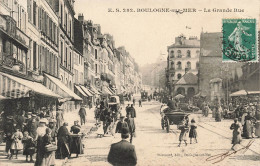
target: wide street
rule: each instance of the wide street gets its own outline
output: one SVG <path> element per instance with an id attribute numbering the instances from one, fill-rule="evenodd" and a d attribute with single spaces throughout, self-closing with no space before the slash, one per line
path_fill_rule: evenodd
<path id="1" fill-rule="evenodd" d="M 211 114 L 206 118 L 201 116 L 201 114 L 191 114 L 190 119 L 194 117 L 198 125 L 198 144 L 190 144 L 188 139 L 188 144 L 186 147 L 183 143 L 181 147 L 177 147 L 179 142 L 178 141 L 179 131 L 175 125 L 171 125 L 170 133 L 168 133 L 164 130 L 161 129 L 160 121 L 161 117 L 159 113 L 160 104 L 157 102 L 145 102 L 141 108 L 136 105 L 137 117 L 135 120 L 137 129 L 136 132 L 137 137 L 134 138 L 133 143 L 135 146 L 138 159 L 138 165 L 182 165 L 210 165 L 214 162 L 219 160 L 221 158 L 210 161 L 206 161 L 207 158 L 211 156 L 230 151 L 232 132 L 229 128 L 233 120 L 223 120 L 220 122 L 215 122 L 213 118 L 211 118 Z M 111 144 L 120 141 L 120 134 L 115 134 L 115 136 L 106 136 L 98 139 L 96 132 L 92 132 L 84 141 L 85 147 L 85 153 L 78 158 L 74 158 L 74 154 L 67 164 L 67 166 L 82 165 L 99 165 L 101 166 L 110 165 L 107 161 L 107 157 L 109 150 Z M 213 165 L 251 165 L 249 166 L 259 165 L 260 155 L 260 149 L 258 148 L 260 144 L 260 139 L 256 138 L 254 142 L 244 154 L 240 151 L 226 158 L 222 161 Z M 19 157 L 19 160 L 15 160 L 9 161 L 6 159 L 1 158 L 0 165 L 32 165 L 34 164 L 24 162 L 24 157 Z M 250 140 L 243 139 L 242 145 L 236 147 L 237 150 L 246 146 Z M 62 160 L 57 160 L 56 165 L 62 165 Z"/>
<path id="2" fill-rule="evenodd" d="M 215 161 L 220 160 L 218 159 L 211 161 L 205 161 L 208 157 L 229 151 L 231 147 L 231 142 L 232 132 L 229 128 L 232 122 L 231 120 L 224 120 L 221 122 L 215 122 L 213 118 L 210 117 L 206 118 L 201 116 L 201 114 L 192 114 L 190 120 L 193 116 L 198 123 L 198 144 L 188 144 L 188 146 L 182 144 L 181 147 L 177 147 L 178 143 L 179 130 L 177 130 L 176 126 L 171 126 L 170 134 L 165 132 L 167 131 L 161 129 L 159 109 L 160 107 L 159 103 L 152 102 L 155 104 L 150 105 L 150 103 L 144 103 L 142 108 L 136 106 L 137 114 L 136 122 L 137 130 L 137 136 L 132 143 L 135 145 L 138 159 L 138 165 L 210 165 Z M 120 135 L 110 136 L 99 138 L 98 139 L 96 134 L 92 133 L 90 137 L 85 142 L 86 147 L 84 157 L 77 159 L 70 160 L 70 162 L 66 165 L 76 165 L 76 163 L 85 165 L 81 162 L 85 161 L 87 165 L 110 165 L 107 161 L 107 157 L 109 150 L 111 144 L 120 141 Z M 260 140 L 258 137 L 245 153 L 239 152 L 226 158 L 221 162 L 214 165 L 259 165 L 260 153 L 260 149 L 256 148 L 260 146 Z M 249 141 L 244 139 L 241 146 L 236 147 L 237 150 L 246 146 Z"/>

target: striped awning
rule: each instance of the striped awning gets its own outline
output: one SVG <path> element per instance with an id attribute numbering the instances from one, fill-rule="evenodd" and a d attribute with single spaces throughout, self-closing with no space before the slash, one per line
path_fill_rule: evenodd
<path id="1" fill-rule="evenodd" d="M 46 87 L 50 88 L 48 89 L 53 89 L 54 92 L 60 95 L 65 98 L 71 98 L 71 100 L 83 101 L 82 100 L 82 98 L 77 95 L 71 90 L 63 83 L 59 80 L 59 79 L 47 74 L 44 75 L 47 77 L 46 83 Z"/>
<path id="2" fill-rule="evenodd" d="M 85 97 L 88 97 L 88 95 L 82 90 L 80 86 L 76 85 L 75 84 L 75 88 L 79 91 L 79 93 Z"/>
<path id="3" fill-rule="evenodd" d="M 58 98 L 62 98 L 60 95 L 56 94 L 47 88 L 42 84 L 37 82 L 32 81 L 21 78 L 15 76 L 0 72 L 0 95 L 1 95 L 8 98 L 18 98 L 29 97 L 29 92 L 31 91 L 36 93 L 42 95 L 50 97 Z"/>
<path id="4" fill-rule="evenodd" d="M 95 87 L 91 86 L 91 90 L 97 95 L 100 95 L 100 93 Z"/>
<path id="5" fill-rule="evenodd" d="M 93 96 L 91 92 L 85 87 L 84 86 L 80 86 L 83 91 L 90 97 L 92 97 Z"/>

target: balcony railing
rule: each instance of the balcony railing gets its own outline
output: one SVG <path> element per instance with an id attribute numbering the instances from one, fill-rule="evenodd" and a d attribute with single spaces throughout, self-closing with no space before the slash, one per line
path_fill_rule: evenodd
<path id="1" fill-rule="evenodd" d="M 25 72 L 25 64 L 23 62 L 16 59 L 11 55 L 6 53 L 1 52 L 0 55 L 0 65 L 3 65 L 1 66 L 6 67 L 12 69 L 14 65 L 18 65 L 19 67 L 19 72 Z"/>

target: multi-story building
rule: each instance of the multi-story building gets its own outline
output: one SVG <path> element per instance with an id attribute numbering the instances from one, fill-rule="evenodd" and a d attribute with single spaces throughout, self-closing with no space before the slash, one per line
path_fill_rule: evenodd
<path id="1" fill-rule="evenodd" d="M 181 94 L 186 95 L 190 97 L 194 95 L 198 90 L 197 85 L 192 85 L 176 83 L 187 73 L 192 73 L 192 77 L 197 75 L 198 71 L 199 63 L 200 45 L 200 41 L 195 37 L 191 37 L 188 39 L 182 35 L 180 36 L 175 38 L 175 43 L 169 46 L 168 45 L 167 52 L 168 50 L 168 55 L 167 62 L 168 60 L 167 69 L 167 73 L 169 85 L 171 87 L 169 87 L 171 95 Z"/>
<path id="2" fill-rule="evenodd" d="M 55 100 L 48 100 L 54 98 L 62 98 L 42 85 L 43 81 L 43 77 L 39 74 L 44 66 L 41 61 L 42 55 L 41 51 L 45 44 L 42 38 L 46 37 L 41 35 L 39 30 L 40 28 L 38 11 L 41 9 L 36 7 L 47 5 L 37 1 L 41 5 L 37 5 L 35 1 L 28 1 L 27 10 L 16 1 L 5 0 L 0 2 L 0 18 L 1 20 L 0 31 L 0 88 L 1 96 L 18 99 L 16 100 L 10 100 L 10 103 L 5 107 L 10 110 L 17 111 L 26 110 L 34 112 L 38 112 L 42 106 L 56 106 Z M 54 36 L 47 35 L 50 44 L 55 48 L 55 41 Z M 52 67 L 50 72 L 54 73 L 58 71 Z M 55 54 L 55 49 L 51 51 Z M 54 34 L 54 30 L 50 32 Z M 9 115 L 13 113 L 9 111 Z M 55 55 L 51 56 L 55 58 Z"/>

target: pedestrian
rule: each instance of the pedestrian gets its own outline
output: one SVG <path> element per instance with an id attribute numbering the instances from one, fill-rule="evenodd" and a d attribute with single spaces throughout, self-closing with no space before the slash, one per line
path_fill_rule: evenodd
<path id="1" fill-rule="evenodd" d="M 81 124 L 81 125 L 85 124 L 86 120 L 86 111 L 85 106 L 82 105 L 80 109 L 78 115 L 79 113 Z"/>
<path id="2" fill-rule="evenodd" d="M 246 116 L 245 117 L 243 129 L 243 137 L 247 138 L 248 139 L 252 138 L 253 136 L 253 122 L 255 122 L 255 118 L 251 116 L 251 112 L 248 112 Z"/>
<path id="3" fill-rule="evenodd" d="M 124 118 L 126 117 L 122 116 L 121 115 L 120 120 L 117 124 L 116 128 L 115 133 L 121 133 L 122 128 L 128 128 L 128 126 L 127 122 L 124 121 Z"/>
<path id="4" fill-rule="evenodd" d="M 22 132 L 21 132 L 19 127 L 16 127 L 16 132 L 12 135 L 11 139 L 13 140 L 11 146 L 11 156 L 9 158 L 10 160 L 13 159 L 13 155 L 15 154 L 16 155 L 16 159 L 18 159 L 18 151 L 22 150 L 23 148 L 22 140 L 23 136 Z"/>
<path id="5" fill-rule="evenodd" d="M 181 130 L 179 137 L 179 143 L 178 147 L 180 147 L 182 141 L 184 141 L 184 142 L 187 147 L 187 141 L 186 143 L 187 139 L 187 133 L 189 130 L 188 121 L 189 123 L 188 116 L 187 116 L 185 117 L 184 117 L 182 121 L 178 127 L 179 130 Z"/>
<path id="6" fill-rule="evenodd" d="M 30 162 L 32 162 L 34 162 L 33 157 L 34 154 L 36 150 L 36 144 L 32 137 L 29 135 L 28 131 L 25 131 L 24 134 L 24 136 L 22 140 L 23 146 L 24 147 L 23 151 L 23 155 L 26 155 L 26 162 L 29 162 L 28 160 L 28 156 L 30 156 Z"/>
<path id="7" fill-rule="evenodd" d="M 77 154 L 76 155 L 77 158 L 79 154 L 83 154 L 83 146 L 81 138 L 81 136 L 77 134 L 79 134 L 81 130 L 81 126 L 77 123 L 79 123 L 78 119 L 77 121 L 74 121 L 74 125 L 71 128 L 70 132 L 71 132 L 76 135 L 72 136 L 70 147 L 70 156 L 73 153 Z"/>
<path id="8" fill-rule="evenodd" d="M 130 143 L 132 143 L 133 139 L 133 137 L 137 136 L 136 135 L 135 129 L 135 125 L 134 118 L 131 118 L 130 114 L 128 114 L 126 119 L 124 120 L 127 122 L 130 134 Z"/>
<path id="9" fill-rule="evenodd" d="M 65 159 L 65 163 L 66 163 L 70 154 L 69 143 L 70 136 L 69 138 L 69 136 L 70 134 L 67 128 L 68 124 L 67 122 L 64 122 L 63 126 L 60 127 L 58 131 L 57 137 L 58 141 L 57 145 L 56 158 L 63 159 Z"/>
<path id="10" fill-rule="evenodd" d="M 51 135 L 52 141 L 53 143 L 57 144 L 57 136 L 58 130 L 55 124 L 55 120 L 54 119 L 50 119 L 49 121 L 49 125 L 48 126 L 51 130 Z"/>
<path id="11" fill-rule="evenodd" d="M 134 107 L 133 108 L 133 104 L 131 104 L 131 107 L 130 107 L 128 112 L 127 115 L 129 114 L 131 118 L 136 118 L 136 111 Z"/>
<path id="12" fill-rule="evenodd" d="M 230 127 L 231 130 L 233 130 L 232 142 L 233 146 L 232 145 L 231 149 L 234 150 L 234 146 L 237 144 L 240 144 L 241 140 L 242 142 L 241 131 L 241 127 L 240 122 L 239 124 L 237 117 L 236 119 L 235 117 L 234 122 Z"/>
<path id="13" fill-rule="evenodd" d="M 220 122 L 221 120 L 221 115 L 220 111 L 221 105 L 217 111 L 216 110 L 215 120 L 216 122 Z"/>
<path id="14" fill-rule="evenodd" d="M 32 138 L 36 140 L 37 132 L 36 131 L 38 127 L 39 124 L 38 123 L 36 119 L 36 115 L 34 114 L 32 114 L 32 118 L 28 121 L 27 126 L 27 127 L 29 134 Z"/>
<path id="15" fill-rule="evenodd" d="M 197 143 L 198 143 L 197 138 L 197 130 L 196 132 L 197 127 L 196 123 L 194 119 L 191 120 L 189 135 L 190 140 L 190 144 L 192 144 L 192 139 L 194 138 L 196 142 Z"/>
<path id="16" fill-rule="evenodd" d="M 135 146 L 128 142 L 127 140 L 129 137 L 129 132 L 128 128 L 122 128 L 121 132 L 121 136 L 122 140 L 120 142 L 112 144 L 107 158 L 109 163 L 113 165 L 136 165 L 137 163 L 137 158 L 135 150 Z"/>
<path id="17" fill-rule="evenodd" d="M 56 125 L 58 129 L 63 125 L 64 119 L 63 114 L 63 110 L 60 108 L 59 107 L 57 112 L 56 110 L 56 123 L 57 121 Z"/>
<path id="18" fill-rule="evenodd" d="M 25 112 L 26 111 L 21 111 L 21 113 L 17 115 L 16 119 L 17 125 L 17 126 L 20 130 L 22 132 L 24 128 L 25 116 L 24 118 Z"/>
<path id="19" fill-rule="evenodd" d="M 126 116 L 129 112 L 130 110 L 129 107 L 130 109 L 130 104 L 128 104 L 125 109 L 126 111 Z"/>
<path id="20" fill-rule="evenodd" d="M 12 138 L 13 133 L 15 133 L 16 129 L 15 130 L 13 118 L 12 116 L 7 116 L 6 119 L 5 123 L 4 121 L 4 125 L 3 128 L 4 126 L 5 140 L 6 143 L 5 147 L 5 151 L 7 155 L 7 158 L 10 158 L 10 153 L 12 142 L 13 141 Z"/>
<path id="21" fill-rule="evenodd" d="M 139 99 L 139 107 L 142 107 L 142 101 L 143 100 Z"/>
<path id="22" fill-rule="evenodd" d="M 135 98 L 133 98 L 133 104 L 135 107 Z"/>

